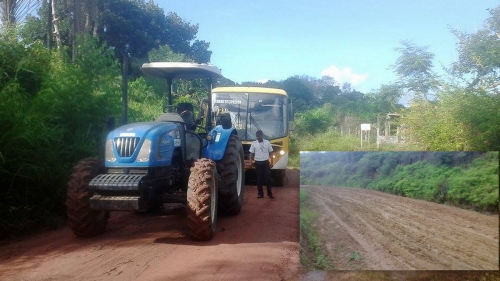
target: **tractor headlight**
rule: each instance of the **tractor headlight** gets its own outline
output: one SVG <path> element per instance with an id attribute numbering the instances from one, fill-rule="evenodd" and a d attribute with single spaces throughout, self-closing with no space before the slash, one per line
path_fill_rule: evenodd
<path id="1" fill-rule="evenodd" d="M 105 146 L 105 158 L 107 162 L 115 162 L 116 160 L 115 156 L 114 158 L 113 144 L 112 139 L 107 139 Z"/>
<path id="2" fill-rule="evenodd" d="M 143 144 L 141 148 L 137 157 L 137 162 L 145 162 L 149 161 L 150 154 L 151 148 L 151 141 L 152 140 L 146 139 Z"/>

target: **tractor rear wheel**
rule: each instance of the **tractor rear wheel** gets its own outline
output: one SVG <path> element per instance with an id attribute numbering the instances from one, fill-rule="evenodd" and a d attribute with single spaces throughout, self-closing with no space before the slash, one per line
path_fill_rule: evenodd
<path id="1" fill-rule="evenodd" d="M 242 207 L 244 192 L 244 184 L 245 182 L 244 177 L 245 173 L 244 168 L 244 157 L 242 144 L 237 135 L 231 135 L 227 145 L 225 153 L 222 159 L 217 162 L 217 170 L 224 184 L 219 187 L 219 211 L 225 215 L 235 215 L 239 213 Z"/>
<path id="2" fill-rule="evenodd" d="M 93 158 L 86 158 L 81 160 L 74 166 L 72 174 L 67 184 L 67 197 L 66 201 L 68 221 L 69 225 L 76 236 L 83 237 L 92 237 L 100 234 L 104 232 L 109 218 L 109 211 L 91 210 L 89 198 L 93 195 L 89 188 L 89 183 L 94 177 L 103 172 L 104 167 L 100 160 Z"/>
<path id="3" fill-rule="evenodd" d="M 215 163 L 209 159 L 202 158 L 196 161 L 191 169 L 191 171 L 188 182 L 187 195 L 187 218 L 188 232 L 191 237 L 196 240 L 208 240 L 212 238 L 216 229 L 218 192 L 217 187 L 217 178 Z"/>

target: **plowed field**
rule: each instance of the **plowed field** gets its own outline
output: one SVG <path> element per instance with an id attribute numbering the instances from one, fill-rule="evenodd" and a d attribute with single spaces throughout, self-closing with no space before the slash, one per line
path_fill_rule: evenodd
<path id="1" fill-rule="evenodd" d="M 317 231 L 324 246 L 337 269 L 380 270 L 499 270 L 499 215 L 488 215 L 444 205 L 392 195 L 376 191 L 350 188 L 310 186 L 300 186 L 310 195 L 308 208 L 319 214 L 317 225 L 313 226 Z"/>

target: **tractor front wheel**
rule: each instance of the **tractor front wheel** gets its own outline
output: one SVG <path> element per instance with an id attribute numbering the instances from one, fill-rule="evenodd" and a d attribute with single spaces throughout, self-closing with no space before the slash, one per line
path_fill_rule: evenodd
<path id="1" fill-rule="evenodd" d="M 216 230 L 217 210 L 218 192 L 216 183 L 217 181 L 215 162 L 209 159 L 202 158 L 196 161 L 191 169 L 191 171 L 188 182 L 187 197 L 187 218 L 188 232 L 191 237 L 196 240 L 208 240 L 212 238 Z"/>
<path id="2" fill-rule="evenodd" d="M 68 221 L 70 227 L 75 235 L 81 237 L 91 237 L 96 236 L 104 232 L 109 218 L 109 211 L 91 210 L 89 198 L 93 195 L 89 188 L 89 183 L 94 177 L 103 172 L 103 164 L 98 159 L 92 158 L 86 158 L 79 161 L 74 167 L 73 172 L 67 184 L 67 196 L 66 200 Z"/>
<path id="3" fill-rule="evenodd" d="M 217 162 L 217 170 L 224 184 L 219 187 L 219 209 L 222 215 L 235 215 L 239 213 L 243 203 L 245 175 L 244 166 L 244 157 L 242 144 L 237 135 L 231 135 L 226 148 L 223 158 Z"/>

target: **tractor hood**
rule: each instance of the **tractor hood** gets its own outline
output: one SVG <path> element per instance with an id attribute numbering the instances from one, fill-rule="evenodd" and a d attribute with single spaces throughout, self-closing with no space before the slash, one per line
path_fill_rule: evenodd
<path id="1" fill-rule="evenodd" d="M 172 159 L 173 150 L 181 145 L 179 125 L 169 122 L 143 122 L 124 125 L 118 128 L 109 133 L 106 140 L 105 159 L 105 163 L 107 167 L 151 167 L 170 164 Z"/>

